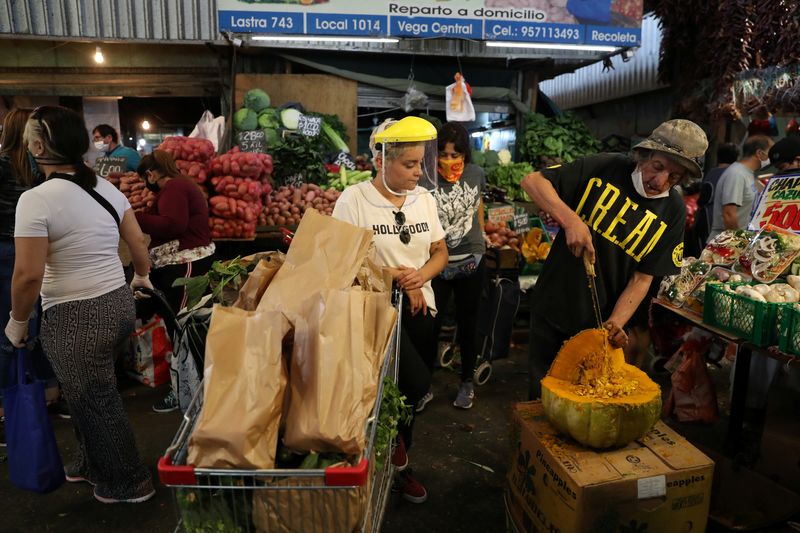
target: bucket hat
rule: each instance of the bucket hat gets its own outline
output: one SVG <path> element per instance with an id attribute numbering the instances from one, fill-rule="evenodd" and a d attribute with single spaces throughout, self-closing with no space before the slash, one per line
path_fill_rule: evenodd
<path id="1" fill-rule="evenodd" d="M 633 147 L 634 150 L 641 149 L 660 151 L 677 157 L 695 178 L 700 178 L 702 174 L 702 162 L 708 147 L 708 141 L 706 135 L 698 125 L 691 121 L 683 119 L 674 119 L 665 122 L 656 127 L 648 138 Z"/>

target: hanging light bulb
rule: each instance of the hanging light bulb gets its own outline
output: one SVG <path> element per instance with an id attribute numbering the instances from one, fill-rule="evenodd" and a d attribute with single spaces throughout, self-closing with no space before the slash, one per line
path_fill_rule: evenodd
<path id="1" fill-rule="evenodd" d="M 94 61 L 99 64 L 105 63 L 104 62 L 104 56 L 103 54 L 100 46 L 96 46 L 96 51 L 94 57 Z"/>
<path id="2" fill-rule="evenodd" d="M 147 121 L 146 119 L 142 121 L 141 126 L 143 130 L 149 130 L 151 126 L 148 120 Z"/>

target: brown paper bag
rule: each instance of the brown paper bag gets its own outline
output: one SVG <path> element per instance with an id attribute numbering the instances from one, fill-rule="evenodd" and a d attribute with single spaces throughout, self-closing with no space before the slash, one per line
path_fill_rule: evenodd
<path id="1" fill-rule="evenodd" d="M 279 422 L 287 379 L 285 366 L 281 351 L 282 339 L 290 329 L 287 321 L 281 312 L 247 311 L 218 306 L 214 307 L 206 343 L 204 382 L 204 404 L 189 443 L 188 464 L 207 468 L 274 469 Z"/>
<path id="2" fill-rule="evenodd" d="M 284 264 L 275 276 L 265 293 L 258 308 L 265 310 L 281 310 L 288 313 L 296 313 L 304 298 L 312 295 L 314 291 L 325 289 L 344 289 L 352 285 L 367 253 L 373 234 L 371 230 L 362 228 L 322 215 L 312 209 L 308 209 L 305 213 L 286 256 Z"/>
<path id="3" fill-rule="evenodd" d="M 290 373 L 290 400 L 283 443 L 291 449 L 324 452 L 340 452 L 350 455 L 358 455 L 364 450 L 366 443 L 365 425 L 377 397 L 380 368 L 396 318 L 396 310 L 391 304 L 389 292 L 366 292 L 357 286 L 343 290 L 324 290 L 304 300 L 297 315 L 288 316 L 295 326 L 294 343 Z"/>
<path id="4" fill-rule="evenodd" d="M 320 486 L 321 480 L 317 478 L 306 478 L 292 477 L 282 479 L 270 485 L 292 487 L 285 490 L 257 490 L 253 492 L 253 523 L 257 532 L 282 533 L 304 533 L 308 532 L 347 533 L 359 531 L 365 512 L 371 484 L 372 474 L 362 487 L 342 489 L 298 489 L 293 487 L 305 487 Z"/>
<path id="5" fill-rule="evenodd" d="M 271 252 L 267 254 L 262 254 L 260 260 L 253 271 L 249 275 L 246 281 L 239 292 L 239 297 L 233 305 L 238 308 L 250 311 L 255 310 L 268 286 L 282 265 L 285 259 L 284 253 L 278 252 Z"/>

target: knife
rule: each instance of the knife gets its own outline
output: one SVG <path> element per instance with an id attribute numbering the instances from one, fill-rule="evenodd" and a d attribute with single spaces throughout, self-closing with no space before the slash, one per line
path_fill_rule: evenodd
<path id="1" fill-rule="evenodd" d="M 603 330 L 603 325 L 600 308 L 599 300 L 596 287 L 596 274 L 595 269 L 588 253 L 585 250 L 582 256 L 592 300 L 592 303 L 598 328 Z"/>

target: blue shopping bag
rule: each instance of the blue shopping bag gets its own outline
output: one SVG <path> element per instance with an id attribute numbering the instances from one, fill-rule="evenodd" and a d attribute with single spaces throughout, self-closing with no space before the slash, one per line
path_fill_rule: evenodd
<path id="1" fill-rule="evenodd" d="M 568 0 L 566 7 L 569 12 L 582 24 L 594 24 L 605 25 L 610 23 L 611 19 L 611 0 Z"/>
<path id="2" fill-rule="evenodd" d="M 60 487 L 65 481 L 64 470 L 47 410 L 45 396 L 45 383 L 36 379 L 28 380 L 29 358 L 27 349 L 17 349 L 16 354 L 16 363 L 11 365 L 9 383 L 13 384 L 4 390 L 5 427 L 10 481 L 18 488 L 39 493 L 48 493 Z"/>

